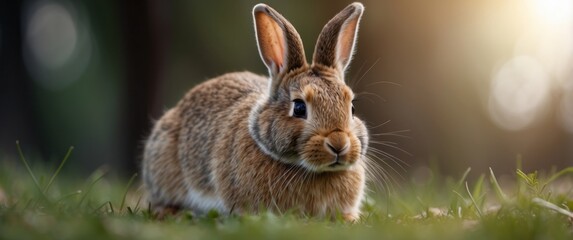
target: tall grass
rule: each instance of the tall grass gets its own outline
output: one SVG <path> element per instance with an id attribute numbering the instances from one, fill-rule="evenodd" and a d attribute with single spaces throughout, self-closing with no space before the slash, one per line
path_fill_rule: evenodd
<path id="1" fill-rule="evenodd" d="M 107 177 L 105 168 L 95 170 L 90 176 L 79 178 L 61 174 L 72 154 L 73 148 L 68 149 L 61 162 L 52 171 L 32 166 L 17 143 L 18 162 L 0 158 L 0 239 L 82 239 L 86 238 L 125 239 L 155 239 L 160 238 L 211 239 L 262 238 L 285 239 L 301 238 L 356 239 L 367 238 L 456 239 L 573 239 L 573 215 L 570 210 L 573 206 L 573 199 L 571 177 L 573 168 L 542 174 L 537 172 L 527 173 L 518 168 L 515 173 L 515 182 L 510 186 L 501 185 L 492 168 L 472 182 L 468 181 L 469 168 L 456 178 L 433 175 L 432 179 L 422 184 L 407 180 L 399 187 L 380 196 L 372 194 L 366 199 L 362 219 L 356 223 L 300 218 L 287 214 L 279 216 L 270 213 L 242 216 L 225 216 L 212 212 L 204 216 L 196 216 L 188 212 L 168 217 L 162 221 L 154 219 L 144 198 L 135 173 L 127 182 Z"/>

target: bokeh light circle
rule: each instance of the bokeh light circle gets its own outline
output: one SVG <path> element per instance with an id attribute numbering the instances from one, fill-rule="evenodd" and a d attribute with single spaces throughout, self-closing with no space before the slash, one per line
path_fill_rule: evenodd
<path id="1" fill-rule="evenodd" d="M 550 88 L 550 80 L 549 76 L 541 64 L 534 58 L 527 56 L 517 56 L 505 63 L 497 72 L 492 79 L 490 100 L 489 103 L 489 110 L 492 120 L 500 127 L 507 130 L 520 130 L 530 125 L 539 113 L 549 94 Z"/>

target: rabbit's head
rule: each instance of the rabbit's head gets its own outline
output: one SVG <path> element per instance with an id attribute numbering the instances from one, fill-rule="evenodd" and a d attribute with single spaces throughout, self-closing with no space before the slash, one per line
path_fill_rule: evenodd
<path id="1" fill-rule="evenodd" d="M 364 8 L 361 3 L 353 3 L 339 13 L 325 25 L 318 39 L 311 64 L 307 64 L 300 36 L 289 22 L 273 9 L 263 4 L 256 5 L 253 11 L 258 46 L 261 57 L 270 72 L 269 90 L 268 95 L 260 100 L 251 112 L 249 122 L 249 131 L 263 152 L 284 163 L 298 165 L 314 172 L 339 171 L 349 169 L 355 166 L 361 166 L 360 162 L 366 152 L 368 143 L 368 133 L 362 121 L 354 116 L 353 104 L 354 92 L 345 84 L 344 73 L 353 55 L 358 27 Z"/>

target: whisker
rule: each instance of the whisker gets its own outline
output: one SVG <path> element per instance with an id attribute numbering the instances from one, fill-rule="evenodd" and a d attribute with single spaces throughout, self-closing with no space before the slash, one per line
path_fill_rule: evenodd
<path id="1" fill-rule="evenodd" d="M 406 130 L 392 131 L 394 132 L 378 133 L 370 134 L 370 136 L 394 136 L 399 137 L 412 139 L 411 138 L 410 136 L 403 135 L 399 133 L 402 133 L 411 132 L 411 130 L 407 129 Z"/>
<path id="2" fill-rule="evenodd" d="M 269 189 L 269 193 L 271 194 L 271 200 L 277 210 L 280 214 L 282 214 L 281 210 L 277 203 L 275 198 L 277 195 L 272 192 L 276 185 L 280 183 L 281 183 L 282 179 L 288 175 L 294 169 L 294 165 L 290 165 L 288 169 L 284 172 L 283 172 L 279 178 L 275 180 L 274 184 L 271 185 Z M 284 185 L 280 185 L 282 186 L 281 189 L 283 189 L 287 187 Z"/>
<path id="3" fill-rule="evenodd" d="M 375 141 L 370 141 L 370 143 L 376 144 L 392 148 L 393 149 L 397 150 L 406 154 L 410 156 L 414 156 L 411 153 L 395 145 L 398 143 L 391 142 L 387 142 L 381 141 L 383 142 Z"/>
<path id="4" fill-rule="evenodd" d="M 368 149 L 372 151 L 372 153 L 379 154 L 383 156 L 391 159 L 394 160 L 395 163 L 399 165 L 402 164 L 408 167 L 410 167 L 410 165 L 404 161 L 397 157 L 392 154 L 389 153 L 379 149 L 374 148 L 370 148 Z"/>
<path id="5" fill-rule="evenodd" d="M 306 181 L 306 179 L 309 175 L 309 171 L 304 171 L 304 176 L 303 174 L 302 179 L 299 184 L 299 188 L 298 193 L 302 195 L 303 185 L 305 185 Z"/>
<path id="6" fill-rule="evenodd" d="M 354 73 L 352 78 L 350 79 L 349 84 L 353 89 L 356 85 L 357 87 L 357 82 L 358 78 L 357 78 L 360 73 L 366 64 L 367 62 L 365 59 L 356 73 Z"/>
<path id="7" fill-rule="evenodd" d="M 374 154 L 371 155 L 371 157 L 373 157 L 381 162 L 388 167 L 394 172 L 402 177 L 403 180 L 405 180 L 398 170 L 391 165 L 382 158 L 381 157 Z M 406 173 L 406 169 L 400 164 L 396 161 L 392 159 L 392 158 L 385 155 L 387 153 L 381 152 L 380 152 L 376 154 L 378 154 L 382 155 L 382 156 L 391 160 L 398 166 L 399 166 L 402 171 Z"/>
<path id="8" fill-rule="evenodd" d="M 372 130 L 385 125 L 391 122 L 391 120 L 388 120 L 382 123 L 372 127 L 368 127 L 369 130 Z"/>
<path id="9" fill-rule="evenodd" d="M 274 189 L 276 186 L 276 184 L 280 183 L 283 178 L 294 168 L 293 165 L 290 165 L 288 169 L 286 171 L 282 173 L 280 177 L 276 179 L 272 187 Z"/>
<path id="10" fill-rule="evenodd" d="M 367 85 L 367 87 L 370 86 L 380 84 L 388 84 L 400 87 L 402 87 L 402 85 L 398 83 L 394 82 L 386 81 L 377 81 L 379 82 L 374 82 Z"/>
<path id="11" fill-rule="evenodd" d="M 285 190 L 290 188 L 292 186 L 292 182 L 295 177 L 296 176 L 298 172 L 295 166 L 293 164 L 290 168 L 288 173 L 285 178 L 283 182 L 282 188 L 281 189 Z"/>
<path id="12" fill-rule="evenodd" d="M 287 181 L 283 181 L 282 187 L 279 189 L 280 193 L 279 193 L 283 200 L 284 202 L 285 191 L 289 192 L 286 194 L 290 195 L 294 194 L 293 186 L 293 182 L 298 174 L 299 170 L 297 166 L 293 165 L 290 166 L 287 176 L 285 179 Z M 287 198 L 289 201 L 293 198 Z M 290 202 L 286 202 L 287 207 L 289 203 Z M 281 203 L 285 205 L 285 202 Z M 286 210 L 290 210 L 288 209 L 283 209 Z"/>
<path id="13" fill-rule="evenodd" d="M 303 187 L 305 183 L 309 173 L 310 172 L 304 169 L 301 171 L 301 176 L 297 177 L 298 182 L 297 180 L 294 186 L 298 185 L 297 195 L 300 196 L 296 199 L 301 199 L 300 195 L 301 196 L 304 196 L 303 189 L 304 191 Z M 302 204 L 297 204 L 302 206 L 296 206 L 303 208 Z"/>
<path id="14" fill-rule="evenodd" d="M 369 143 L 383 143 L 395 145 L 398 145 L 398 143 L 393 141 L 388 141 L 384 140 L 380 141 L 376 140 L 369 140 Z"/>
<path id="15" fill-rule="evenodd" d="M 287 181 L 283 190 L 283 192 L 286 191 L 287 188 L 291 190 L 292 191 L 291 194 L 295 194 L 294 190 L 293 192 L 295 186 L 294 186 L 293 182 L 296 178 L 297 175 L 301 172 L 300 169 L 296 168 L 292 168 L 295 169 L 292 174 L 292 175 L 288 181 Z M 295 199 L 293 198 L 289 198 L 289 200 Z"/>
<path id="16" fill-rule="evenodd" d="M 366 166 L 365 169 L 367 173 L 367 175 L 377 181 L 375 182 L 381 182 L 386 185 L 390 185 L 390 184 L 387 180 L 388 177 L 386 175 L 380 167 L 380 166 L 373 161 L 369 158 L 365 156 L 365 162 Z M 380 186 L 376 184 L 376 187 L 380 188 Z M 383 190 L 383 186 L 382 189 L 377 189 L 379 190 Z"/>
<path id="17" fill-rule="evenodd" d="M 387 102 L 387 100 L 378 94 L 373 93 L 364 91 L 362 92 L 357 93 L 357 96 L 360 97 L 362 95 L 370 96 L 374 96 L 378 98 L 382 101 L 385 102 Z M 370 99 L 369 99 L 371 103 L 375 103 L 375 101 L 374 101 Z"/>
<path id="18" fill-rule="evenodd" d="M 395 174 L 391 174 L 387 169 L 376 163 L 378 162 L 374 161 L 373 161 L 372 165 L 376 167 L 373 168 L 382 175 L 384 179 L 388 179 L 385 182 L 388 187 L 388 190 L 393 190 L 394 186 L 398 186 L 400 185 L 400 181 L 398 181 L 397 177 Z M 397 173 L 398 177 L 399 176 L 403 181 L 404 179 L 401 174 Z"/>
<path id="19" fill-rule="evenodd" d="M 371 176 L 375 177 L 377 181 L 382 181 L 386 187 L 387 189 L 382 188 L 381 190 L 390 190 L 393 186 L 392 182 L 393 182 L 398 185 L 398 181 L 390 174 L 383 168 L 378 164 L 369 156 L 366 158 L 370 161 L 367 161 L 367 165 L 368 165 L 367 169 L 369 169 Z"/>
<path id="20" fill-rule="evenodd" d="M 406 170 L 402 165 L 402 164 L 406 166 L 406 167 L 410 167 L 410 165 L 404 161 L 391 154 L 378 149 L 372 148 L 368 149 L 373 152 L 372 153 L 378 154 L 382 156 L 391 160 L 397 165 L 405 172 L 406 172 Z M 374 155 L 372 156 L 377 156 L 375 155 Z"/>
<path id="21" fill-rule="evenodd" d="M 357 87 L 361 81 L 372 68 L 379 62 L 381 58 L 379 57 L 366 71 L 358 80 L 356 83 Z"/>
<path id="22" fill-rule="evenodd" d="M 277 204 L 273 193 L 272 190 L 273 189 L 272 186 L 273 185 L 271 180 L 272 180 L 270 176 L 271 176 L 270 174 L 267 183 L 267 185 L 270 197 L 271 197 L 271 201 L 267 207 L 269 209 L 271 209 L 271 205 L 274 205 L 278 212 L 280 212 L 281 211 L 277 208 Z"/>

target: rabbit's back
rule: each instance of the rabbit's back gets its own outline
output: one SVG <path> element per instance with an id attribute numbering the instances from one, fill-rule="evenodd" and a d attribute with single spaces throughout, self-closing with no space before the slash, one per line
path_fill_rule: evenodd
<path id="1" fill-rule="evenodd" d="M 217 187 L 213 172 L 213 160 L 217 154 L 215 146 L 233 133 L 227 132 L 224 127 L 238 119 L 247 119 L 251 109 L 259 98 L 266 94 L 268 86 L 268 81 L 265 77 L 248 72 L 226 74 L 203 83 L 191 89 L 175 107 L 167 112 L 157 123 L 151 134 L 147 144 L 155 147 L 145 147 L 154 151 L 146 151 L 144 155 L 143 166 L 145 184 L 151 191 L 150 200 L 152 204 L 167 205 L 190 208 L 200 211 L 206 209 L 223 207 L 221 202 L 216 192 Z M 236 128 L 245 128 L 240 131 L 247 131 L 248 125 L 243 126 L 232 126 Z"/>
<path id="2" fill-rule="evenodd" d="M 192 188 L 201 189 L 212 193 L 214 186 L 212 176 L 211 161 L 216 153 L 214 147 L 217 141 L 229 133 L 220 131 L 226 126 L 238 118 L 247 118 L 251 108 L 255 105 L 254 100 L 264 93 L 268 84 L 265 78 L 249 72 L 227 74 L 206 82 L 192 89 L 177 106 L 181 112 L 181 128 L 179 138 L 179 157 L 183 170 L 187 172 L 186 176 Z M 237 108 L 244 108 L 245 106 L 249 108 L 237 113 Z M 235 126 L 246 131 L 248 126 Z"/>

